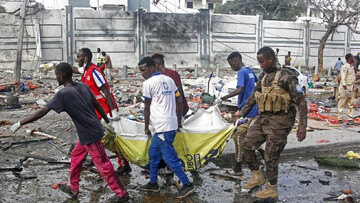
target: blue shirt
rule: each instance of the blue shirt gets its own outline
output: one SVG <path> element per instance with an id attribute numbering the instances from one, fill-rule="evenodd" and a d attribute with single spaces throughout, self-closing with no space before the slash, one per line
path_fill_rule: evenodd
<path id="1" fill-rule="evenodd" d="M 341 67 L 345 64 L 340 60 L 339 59 L 336 63 L 336 65 L 335 65 L 338 71 L 340 71 Z"/>
<path id="2" fill-rule="evenodd" d="M 75 124 L 80 142 L 81 145 L 85 145 L 93 143 L 101 140 L 104 134 L 104 130 L 102 126 L 95 113 L 95 107 L 93 102 L 95 99 L 95 97 L 86 84 L 74 82 L 74 83 L 68 85 L 55 94 L 54 98 L 46 105 L 49 109 L 53 110 L 58 113 L 65 111 L 71 118 Z"/>
<path id="3" fill-rule="evenodd" d="M 253 92 L 255 87 L 255 83 L 259 80 L 258 79 L 252 69 L 248 67 L 242 67 L 237 73 L 237 87 L 243 87 L 243 91 L 238 95 L 238 109 L 240 110 L 245 104 Z M 254 117 L 258 114 L 257 105 L 254 105 L 254 106 L 250 112 L 245 116 L 248 117 Z"/>

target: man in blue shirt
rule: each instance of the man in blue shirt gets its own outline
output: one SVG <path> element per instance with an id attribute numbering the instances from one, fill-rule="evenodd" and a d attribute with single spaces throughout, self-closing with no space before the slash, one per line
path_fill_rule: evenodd
<path id="1" fill-rule="evenodd" d="M 340 74 L 340 70 L 341 68 L 344 64 L 341 60 L 341 58 L 338 58 L 338 60 L 335 65 L 335 67 L 337 70 L 338 74 Z"/>
<path id="2" fill-rule="evenodd" d="M 238 96 L 238 111 L 242 108 L 250 96 L 254 92 L 255 84 L 258 80 L 255 74 L 251 68 L 244 65 L 242 61 L 242 55 L 238 52 L 233 52 L 228 56 L 227 60 L 230 66 L 233 71 L 237 71 L 237 89 L 230 93 L 220 98 L 221 102 L 222 101 L 235 96 Z M 247 116 L 248 120 L 238 126 L 236 134 L 233 137 L 235 145 L 235 156 L 236 164 L 234 168 L 234 172 L 238 175 L 242 175 L 242 169 L 241 165 L 242 159 L 242 151 L 241 144 L 247 132 L 249 126 L 253 119 L 257 116 L 258 112 L 256 104 Z"/>

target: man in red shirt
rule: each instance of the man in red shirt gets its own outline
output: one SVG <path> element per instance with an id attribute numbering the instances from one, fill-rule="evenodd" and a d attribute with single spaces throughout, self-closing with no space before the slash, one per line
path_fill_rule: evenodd
<path id="1" fill-rule="evenodd" d="M 164 75 L 168 76 L 173 79 L 181 96 L 183 105 L 183 109 L 182 116 L 184 117 L 187 113 L 189 109 L 188 104 L 184 95 L 183 88 L 182 90 L 182 85 L 181 81 L 180 76 L 175 70 L 170 70 L 172 69 L 165 68 L 164 63 L 164 55 L 159 53 L 155 53 L 151 56 L 154 61 L 155 61 L 156 65 L 156 69 Z"/>
<path id="2" fill-rule="evenodd" d="M 77 54 L 77 60 L 79 68 L 73 66 L 73 72 L 75 73 L 82 74 L 82 78 L 81 81 L 86 84 L 95 96 L 95 97 L 100 104 L 104 110 L 106 114 L 108 114 L 112 117 L 117 116 L 112 114 L 117 114 L 118 110 L 115 99 L 113 94 L 110 90 L 110 86 L 97 66 L 91 62 L 92 60 L 92 53 L 90 49 L 86 48 L 81 48 Z M 121 175 L 131 172 L 130 166 L 127 160 L 123 157 L 118 154 L 116 154 L 118 157 L 119 168 L 117 172 Z M 100 114 L 96 111 L 97 117 L 101 120 Z"/>

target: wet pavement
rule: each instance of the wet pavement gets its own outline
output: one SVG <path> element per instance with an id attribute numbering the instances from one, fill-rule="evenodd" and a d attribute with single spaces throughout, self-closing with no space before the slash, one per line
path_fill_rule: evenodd
<path id="1" fill-rule="evenodd" d="M 64 181 L 69 182 L 69 165 L 52 164 L 36 159 L 28 159 L 23 164 L 24 170 L 18 174 L 11 172 L 0 172 L 0 202 L 104 202 L 114 194 L 100 176 L 92 170 L 84 169 L 81 175 L 80 188 L 81 192 L 77 200 L 71 199 L 65 194 L 50 186 Z M 267 200 L 267 202 L 323 202 L 323 198 L 331 196 L 339 196 L 343 190 L 351 190 L 358 196 L 360 192 L 358 185 L 360 177 L 359 171 L 346 169 L 326 167 L 319 167 L 311 155 L 307 157 L 284 157 L 279 167 L 279 200 Z M 242 182 L 211 175 L 209 173 L 221 173 L 232 172 L 230 168 L 234 164 L 233 159 L 225 156 L 195 172 L 186 172 L 196 187 L 196 193 L 190 196 L 190 201 L 195 202 L 257 202 L 251 195 L 261 188 L 257 188 L 250 193 L 240 191 L 242 186 L 246 180 Z M 172 176 L 161 176 L 158 181 L 161 188 L 161 193 L 151 193 L 141 192 L 133 188 L 148 182 L 147 176 L 140 167 L 132 165 L 133 170 L 129 175 L 120 177 L 123 183 L 128 189 L 131 198 L 130 202 L 181 202 L 186 200 L 178 200 L 174 198 L 178 191 L 171 181 Z M 2 148 L 7 141 L 23 141 L 26 129 L 33 129 L 42 126 L 44 132 L 57 136 L 56 145 L 64 151 L 68 151 L 71 143 L 77 140 L 74 126 L 67 115 L 50 112 L 46 117 L 19 130 L 14 138 L 2 138 Z M 66 160 L 66 156 L 47 141 L 22 145 L 15 145 L 0 155 L 0 167 L 14 167 L 23 156 L 8 155 L 12 153 L 28 154 L 62 160 Z M 25 111 L 20 114 L 14 115 L 12 111 L 1 111 L 1 116 L 5 119 L 10 118 L 16 121 L 32 112 Z M 244 163 L 243 169 L 244 176 L 249 178 L 250 172 Z M 334 150 L 335 155 L 347 152 Z M 113 166 L 117 167 L 116 159 L 112 159 Z M 174 181 L 178 181 L 178 177 L 174 177 Z M 111 151 L 107 155 L 112 156 Z M 32 137 L 36 139 L 40 137 Z"/>
<path id="2" fill-rule="evenodd" d="M 251 194 L 263 188 L 256 188 L 250 192 L 241 192 L 241 186 L 249 179 L 241 181 L 223 178 L 210 173 L 220 173 L 233 172 L 230 168 L 234 165 L 233 155 L 220 157 L 214 162 L 195 172 L 186 172 L 196 187 L 196 193 L 190 196 L 189 199 L 179 200 L 175 198 L 178 191 L 171 180 L 179 181 L 177 177 L 167 176 L 159 176 L 160 193 L 148 193 L 139 191 L 135 188 L 148 182 L 148 175 L 139 167 L 132 165 L 132 172 L 128 175 L 119 177 L 128 190 L 131 197 L 130 202 L 264 202 L 324 202 L 323 198 L 340 196 L 344 190 L 352 190 L 354 196 L 359 197 L 360 190 L 358 186 L 360 175 L 358 170 L 319 166 L 314 160 L 314 155 L 329 155 L 328 151 L 322 154 L 313 152 L 311 154 L 299 153 L 302 157 L 296 156 L 292 153 L 282 157 L 279 167 L 279 198 L 275 200 L 271 199 L 261 201 L 253 198 Z M 81 174 L 80 189 L 80 196 L 76 199 L 71 199 L 54 186 L 64 181 L 69 182 L 69 164 L 49 164 L 45 161 L 30 158 L 23 162 L 23 171 L 19 173 L 10 172 L 0 172 L 0 202 L 105 202 L 114 194 L 109 188 L 96 170 L 85 168 Z M 14 141 L 24 141 L 30 139 L 40 139 L 40 136 L 30 136 L 25 130 L 37 129 L 59 138 L 53 142 L 57 147 L 45 141 L 12 146 L 6 151 L 0 151 L 0 168 L 15 167 L 24 156 L 15 156 L 10 154 L 23 154 L 55 159 L 59 161 L 67 161 L 66 156 L 60 150 L 67 152 L 71 144 L 78 140 L 74 124 L 65 113 L 60 114 L 50 111 L 45 117 L 24 127 L 17 132 L 15 137 L 1 137 L 0 142 L 1 149 Z M 17 121 L 33 113 L 34 109 L 26 105 L 24 108 L 0 111 L 1 120 Z M 320 104 L 334 106 L 335 102 L 327 99 L 332 93 L 312 93 L 308 96 L 309 100 L 316 101 Z M 330 151 L 334 155 L 345 154 L 344 149 L 335 148 Z M 9 126 L 0 126 L 2 134 L 10 134 Z M 250 177 L 250 173 L 245 163 L 243 167 L 244 177 Z M 357 129 L 345 129 L 356 136 Z M 312 134 L 327 134 L 328 131 L 316 131 Z M 112 159 L 113 166 L 118 167 L 116 159 Z M 340 130 L 332 132 L 338 134 L 344 131 Z M 114 155 L 110 151 L 109 156 Z M 233 145 L 229 141 L 228 145 Z"/>
<path id="3" fill-rule="evenodd" d="M 31 160 L 24 163 L 24 171 L 17 175 L 11 172 L 6 172 L 0 173 L 1 198 L 1 202 L 106 202 L 106 199 L 112 196 L 113 192 L 108 188 L 102 178 L 98 174 L 86 169 L 81 173 L 80 190 L 81 192 L 78 199 L 72 199 L 57 189 L 53 189 L 50 185 L 64 181 L 68 181 L 69 173 L 69 167 L 60 165 L 48 165 L 41 161 Z M 297 161 L 288 161 L 284 162 L 279 165 L 279 197 L 278 202 L 323 202 L 323 198 L 341 195 L 343 190 L 352 190 L 355 196 L 359 196 L 360 191 L 359 186 L 360 174 L 358 170 L 353 170 L 330 167 L 319 167 L 317 163 L 311 158 L 301 158 L 297 157 Z M 241 191 L 240 185 L 244 183 L 210 175 L 210 173 L 224 173 L 232 164 L 231 160 L 222 160 L 222 163 L 211 164 L 195 172 L 186 172 L 196 187 L 196 193 L 191 195 L 189 199 L 193 202 L 260 202 L 251 196 L 255 192 L 262 188 L 257 188 L 249 193 Z M 182 202 L 174 197 L 177 193 L 177 189 L 171 182 L 172 176 L 168 175 L 159 177 L 159 184 L 161 188 L 161 193 L 151 193 L 141 192 L 136 189 L 128 189 L 131 199 L 129 202 Z M 146 175 L 141 168 L 133 165 L 131 175 L 121 176 L 121 180 L 126 187 L 130 188 L 141 185 L 147 182 Z M 2 156 L 1 167 L 15 165 L 18 157 L 7 156 L 6 158 Z M 250 175 L 249 169 L 243 169 L 245 178 Z M 265 202 L 277 202 L 270 199 Z M 177 177 L 173 177 L 174 181 L 178 181 Z M 112 164 L 116 165 L 114 159 Z"/>

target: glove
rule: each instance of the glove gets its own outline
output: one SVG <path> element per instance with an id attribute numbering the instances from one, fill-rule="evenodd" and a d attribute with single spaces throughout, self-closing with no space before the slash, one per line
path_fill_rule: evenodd
<path id="1" fill-rule="evenodd" d="M 215 101 L 216 105 L 220 106 L 222 104 L 222 100 L 219 98 L 218 97 Z"/>
<path id="2" fill-rule="evenodd" d="M 103 128 L 106 129 L 104 130 L 110 132 L 111 134 L 116 135 L 116 133 L 114 127 L 110 124 L 105 124 L 104 126 L 103 124 Z"/>
<path id="3" fill-rule="evenodd" d="M 237 122 L 237 126 L 238 126 L 247 122 L 248 122 L 248 118 L 244 117 L 246 118 L 242 117 L 241 117 L 237 120 L 236 124 Z"/>
<path id="4" fill-rule="evenodd" d="M 12 125 L 10 129 L 14 134 L 19 128 L 20 130 L 21 125 L 19 120 L 18 122 Z"/>

